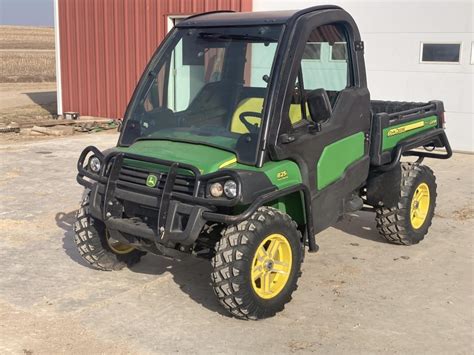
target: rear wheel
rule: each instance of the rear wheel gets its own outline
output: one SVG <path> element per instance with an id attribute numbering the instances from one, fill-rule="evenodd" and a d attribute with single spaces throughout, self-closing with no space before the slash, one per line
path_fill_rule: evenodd
<path id="1" fill-rule="evenodd" d="M 216 246 L 216 254 L 212 260 L 212 264 L 214 269 L 211 277 L 214 290 L 221 304 L 233 315 L 242 319 L 259 319 L 272 316 L 283 309 L 285 304 L 291 300 L 291 295 L 296 288 L 301 266 L 303 248 L 302 247 L 301 234 L 298 230 L 295 222 L 287 215 L 271 207 L 261 207 L 247 220 L 235 226 L 228 227 L 224 232 L 221 239 Z"/>
<path id="2" fill-rule="evenodd" d="M 378 230 L 381 236 L 391 243 L 406 245 L 416 244 L 423 240 L 431 225 L 435 207 L 436 199 L 436 184 L 435 177 L 431 169 L 426 166 L 413 163 L 401 163 L 402 173 L 400 195 L 398 203 L 396 207 L 389 208 L 383 207 L 376 209 L 376 218 Z"/>
<path id="3" fill-rule="evenodd" d="M 106 271 L 119 270 L 126 266 L 131 266 L 139 262 L 141 257 L 147 253 L 138 250 L 132 246 L 121 242 L 112 238 L 106 228 L 103 222 L 92 217 L 89 212 L 89 194 L 86 194 L 77 213 L 74 228 L 75 235 L 74 240 L 81 256 L 84 260 L 92 266 L 97 269 Z"/>

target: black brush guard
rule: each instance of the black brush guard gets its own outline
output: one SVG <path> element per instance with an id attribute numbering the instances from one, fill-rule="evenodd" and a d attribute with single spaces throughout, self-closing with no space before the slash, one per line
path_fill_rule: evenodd
<path id="1" fill-rule="evenodd" d="M 103 221 L 112 234 L 121 233 L 126 235 L 148 239 L 162 245 L 173 244 L 191 245 L 195 241 L 206 222 L 202 217 L 202 213 L 210 208 L 192 203 L 197 197 L 199 189 L 199 170 L 191 165 L 120 152 L 113 152 L 105 157 L 96 147 L 87 147 L 82 153 L 78 162 L 78 172 L 77 181 L 82 185 L 91 190 L 90 203 L 90 211 L 93 216 Z M 121 187 L 119 178 L 125 159 L 156 164 L 169 168 L 163 188 L 134 185 L 133 190 Z M 138 218 L 123 218 L 124 203 L 131 203 L 157 211 L 156 220 L 151 223 L 146 223 Z M 173 191 L 179 169 L 184 169 L 192 172 L 195 179 L 193 195 Z M 90 153 L 101 159 L 101 170 L 99 174 L 95 174 L 84 167 L 85 160 Z M 85 178 L 93 180 L 92 182 Z"/>

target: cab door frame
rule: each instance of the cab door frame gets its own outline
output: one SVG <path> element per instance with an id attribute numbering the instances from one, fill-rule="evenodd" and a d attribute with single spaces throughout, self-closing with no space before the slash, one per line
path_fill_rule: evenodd
<path id="1" fill-rule="evenodd" d="M 274 93 L 280 100 L 280 109 L 276 111 L 270 131 L 269 159 L 274 160 L 290 159 L 296 162 L 300 167 L 303 183 L 310 189 L 312 212 L 315 232 L 321 231 L 336 222 L 344 212 L 345 203 L 350 200 L 352 193 L 364 184 L 367 178 L 370 165 L 368 139 L 370 126 L 370 99 L 366 84 L 363 56 L 360 50 L 360 35 L 351 16 L 339 9 L 329 9 L 324 11 L 311 12 L 296 19 L 288 40 L 287 54 L 283 61 L 281 74 L 286 72 L 285 79 L 281 81 L 280 86 Z M 288 113 L 293 88 L 299 70 L 304 48 L 311 32 L 318 27 L 332 24 L 343 26 L 347 43 L 350 77 L 350 85 L 339 93 L 331 118 L 323 124 L 320 132 L 310 132 L 309 125 L 302 125 L 296 129 L 292 127 Z M 318 168 L 321 158 L 327 162 L 320 169 L 328 169 L 327 163 L 332 157 L 340 155 L 344 161 L 344 150 L 352 144 L 343 141 L 355 137 L 358 143 L 363 145 L 363 153 L 354 161 L 348 160 L 348 165 L 336 180 L 323 184 L 318 183 Z"/>

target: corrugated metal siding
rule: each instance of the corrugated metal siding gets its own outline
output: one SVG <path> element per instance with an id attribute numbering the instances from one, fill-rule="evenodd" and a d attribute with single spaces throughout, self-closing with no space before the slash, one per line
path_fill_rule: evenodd
<path id="1" fill-rule="evenodd" d="M 185 15 L 209 11 L 220 10 L 251 11 L 253 0 L 58 0 L 60 38 L 63 112 L 72 111 L 91 116 L 119 118 L 123 116 L 126 106 L 147 62 L 167 32 L 167 16 Z"/>

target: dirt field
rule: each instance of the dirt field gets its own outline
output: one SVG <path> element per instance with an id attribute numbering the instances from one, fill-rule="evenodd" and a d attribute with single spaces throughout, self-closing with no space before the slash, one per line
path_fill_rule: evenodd
<path id="1" fill-rule="evenodd" d="M 473 354 L 473 239 L 474 155 L 456 155 L 448 161 L 428 161 L 438 178 L 438 208 L 429 236 L 419 245 L 408 247 L 387 244 L 378 237 L 371 213 L 359 213 L 348 216 L 340 223 L 317 236 L 320 252 L 306 256 L 298 288 L 291 303 L 274 318 L 257 322 L 238 321 L 224 314 L 215 299 L 209 284 L 210 265 L 205 261 L 188 258 L 178 262 L 151 255 L 130 270 L 103 272 L 92 270 L 82 261 L 73 244 L 72 222 L 82 191 L 75 181 L 75 164 L 81 149 L 91 144 L 104 148 L 115 144 L 116 135 L 97 134 L 45 141 L 0 145 L 0 199 L 0 320 L 0 353 L 29 354 L 84 353 L 90 354 L 203 353 L 344 353 Z"/>
<path id="2" fill-rule="evenodd" d="M 31 27 L 11 26 L 0 26 L 0 83 L 17 82 L 50 82 L 55 81 L 55 63 L 54 40 L 54 28 Z"/>
<path id="3" fill-rule="evenodd" d="M 0 82 L 11 82 L 15 83 L 20 82 L 55 82 L 55 55 L 54 51 L 32 51 L 28 50 L 24 51 L 4 51 L 0 50 Z"/>
<path id="4" fill-rule="evenodd" d="M 37 119 L 46 119 L 55 117 L 57 113 L 56 104 L 54 34 L 53 28 L 10 26 L 0 26 L 0 126 L 5 126 L 13 122 L 20 124 L 26 120 Z M 0 142 L 13 139 L 15 135 L 8 135 L 0 134 Z"/>
<path id="5" fill-rule="evenodd" d="M 2 50 L 21 49 L 50 50 L 54 50 L 54 29 L 46 27 L 9 26 L 0 26 L 0 47 Z"/>

